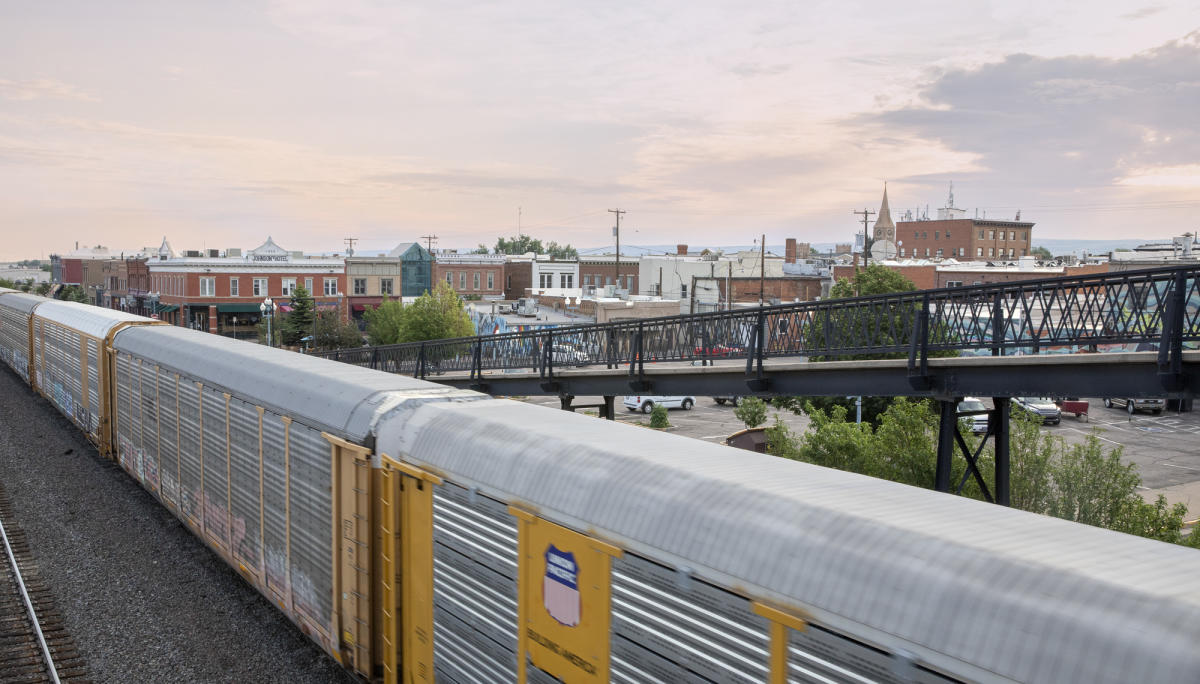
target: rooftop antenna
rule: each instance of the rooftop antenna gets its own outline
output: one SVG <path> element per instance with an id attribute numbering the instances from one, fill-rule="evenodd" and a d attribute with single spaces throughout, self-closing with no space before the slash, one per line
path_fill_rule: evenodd
<path id="1" fill-rule="evenodd" d="M 952 180 L 949 184 L 948 208 L 954 208 L 955 206 L 954 200 L 953 185 Z"/>
<path id="2" fill-rule="evenodd" d="M 518 237 L 521 237 L 522 233 L 522 207 L 518 206 Z"/>
<path id="3" fill-rule="evenodd" d="M 1021 219 L 1021 211 L 1019 208 L 1016 213 L 1015 220 L 1016 221 L 1020 221 Z"/>
<path id="4" fill-rule="evenodd" d="M 354 251 L 353 246 L 359 239 L 348 237 L 344 239 L 344 243 L 348 246 L 346 251 L 347 257 L 351 257 L 354 255 Z"/>

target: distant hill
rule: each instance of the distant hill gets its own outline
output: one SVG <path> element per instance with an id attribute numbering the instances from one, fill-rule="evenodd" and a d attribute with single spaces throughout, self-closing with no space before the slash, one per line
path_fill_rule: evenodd
<path id="1" fill-rule="evenodd" d="M 1060 239 L 1034 239 L 1034 247 L 1043 246 L 1056 256 L 1061 255 L 1075 254 L 1084 249 L 1090 254 L 1106 254 L 1116 249 L 1130 249 L 1148 242 L 1170 242 L 1170 237 L 1156 238 L 1098 240 Z M 621 245 L 622 255 L 631 256 L 674 254 L 676 250 L 676 245 Z M 697 253 L 705 249 L 720 250 L 726 253 L 741 251 L 758 250 L 758 245 L 716 245 L 688 244 L 689 252 Z M 612 254 L 613 245 L 578 249 L 579 255 Z M 828 253 L 834 249 L 835 243 L 811 243 L 812 249 L 819 253 Z M 767 251 L 777 255 L 784 255 L 784 244 L 778 245 L 767 245 Z"/>

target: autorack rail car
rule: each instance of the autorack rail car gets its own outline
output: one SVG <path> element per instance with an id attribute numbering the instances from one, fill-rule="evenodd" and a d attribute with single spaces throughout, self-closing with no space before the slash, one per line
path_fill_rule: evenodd
<path id="1" fill-rule="evenodd" d="M 30 350 L 32 345 L 30 319 L 35 308 L 48 300 L 42 297 L 23 293 L 15 290 L 0 288 L 0 346 L 0 358 L 10 367 L 28 384 L 33 374 Z"/>
<path id="2" fill-rule="evenodd" d="M 99 387 L 112 411 L 106 452 L 347 669 L 370 681 L 535 682 L 866 682 L 1026 681 L 1069 682 L 1188 681 L 1200 670 L 1200 555 L 1193 550 L 891 483 L 511 401 L 169 326 L 127 325 L 100 337 L 111 314 L 99 309 L 55 317 L 69 346 L 100 338 Z"/>

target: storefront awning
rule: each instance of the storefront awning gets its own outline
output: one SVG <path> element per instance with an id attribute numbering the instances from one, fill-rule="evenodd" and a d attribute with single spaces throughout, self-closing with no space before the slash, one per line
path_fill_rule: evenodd
<path id="1" fill-rule="evenodd" d="M 218 312 L 225 313 L 260 313 L 259 304 L 218 304 L 217 306 Z"/>
<path id="2" fill-rule="evenodd" d="M 178 310 L 178 306 L 174 305 L 159 305 L 156 307 L 152 307 L 152 311 L 159 314 L 166 313 L 170 313 Z"/>

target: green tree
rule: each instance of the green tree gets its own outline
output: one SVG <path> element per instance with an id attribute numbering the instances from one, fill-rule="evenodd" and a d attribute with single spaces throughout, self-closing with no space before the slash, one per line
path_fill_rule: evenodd
<path id="1" fill-rule="evenodd" d="M 400 341 L 401 319 L 403 308 L 401 301 L 385 298 L 378 307 L 368 307 L 364 312 L 368 342 L 372 345 L 386 345 L 395 344 Z"/>
<path id="2" fill-rule="evenodd" d="M 486 245 L 479 243 L 476 249 L 472 250 L 472 254 L 483 254 L 485 255 L 490 253 L 490 249 Z"/>
<path id="3" fill-rule="evenodd" d="M 552 241 L 546 245 L 546 251 L 552 258 L 563 260 L 578 259 L 578 254 L 577 249 L 568 244 L 560 245 L 556 242 Z"/>
<path id="4" fill-rule="evenodd" d="M 35 288 L 35 293 L 40 296 L 46 296 L 49 292 L 51 288 L 51 284 L 48 282 L 40 282 Z"/>
<path id="5" fill-rule="evenodd" d="M 668 417 L 668 413 L 666 407 L 661 404 L 654 404 L 651 411 L 650 427 L 655 428 L 666 428 L 671 427 Z"/>
<path id="6" fill-rule="evenodd" d="M 751 396 L 741 399 L 738 406 L 734 408 L 733 412 L 736 417 L 744 422 L 747 428 L 754 428 L 764 424 L 767 420 L 767 404 L 761 398 Z"/>
<path id="7" fill-rule="evenodd" d="M 524 254 L 530 252 L 537 254 L 544 253 L 544 249 L 541 241 L 525 234 L 508 238 L 499 237 L 494 248 L 495 254 Z"/>
<path id="8" fill-rule="evenodd" d="M 362 346 L 362 337 L 356 324 L 349 322 L 343 322 L 336 311 L 319 311 L 316 318 L 313 348 L 317 350 L 327 350 L 347 348 L 354 348 Z"/>
<path id="9" fill-rule="evenodd" d="M 281 330 L 281 338 L 284 345 L 299 346 L 303 338 L 312 334 L 315 311 L 314 301 L 307 289 L 299 287 L 294 290 L 290 300 L 291 312 L 276 322 Z"/>
<path id="10" fill-rule="evenodd" d="M 16 289 L 16 283 L 10 279 L 4 278 L 0 278 L 0 288 Z"/>
<path id="11" fill-rule="evenodd" d="M 1036 246 L 1031 250 L 1031 255 L 1043 260 L 1049 260 L 1053 258 L 1052 254 L 1045 246 Z"/>
<path id="12" fill-rule="evenodd" d="M 86 292 L 80 286 L 70 285 L 60 290 L 58 298 L 64 301 L 72 301 L 87 304 L 91 303 Z"/>
<path id="13" fill-rule="evenodd" d="M 428 340 L 436 340 L 471 336 L 475 335 L 474 326 L 468 314 L 463 307 L 463 300 L 446 282 L 440 281 L 432 293 L 426 292 L 401 310 L 399 342 L 410 342 Z"/>

